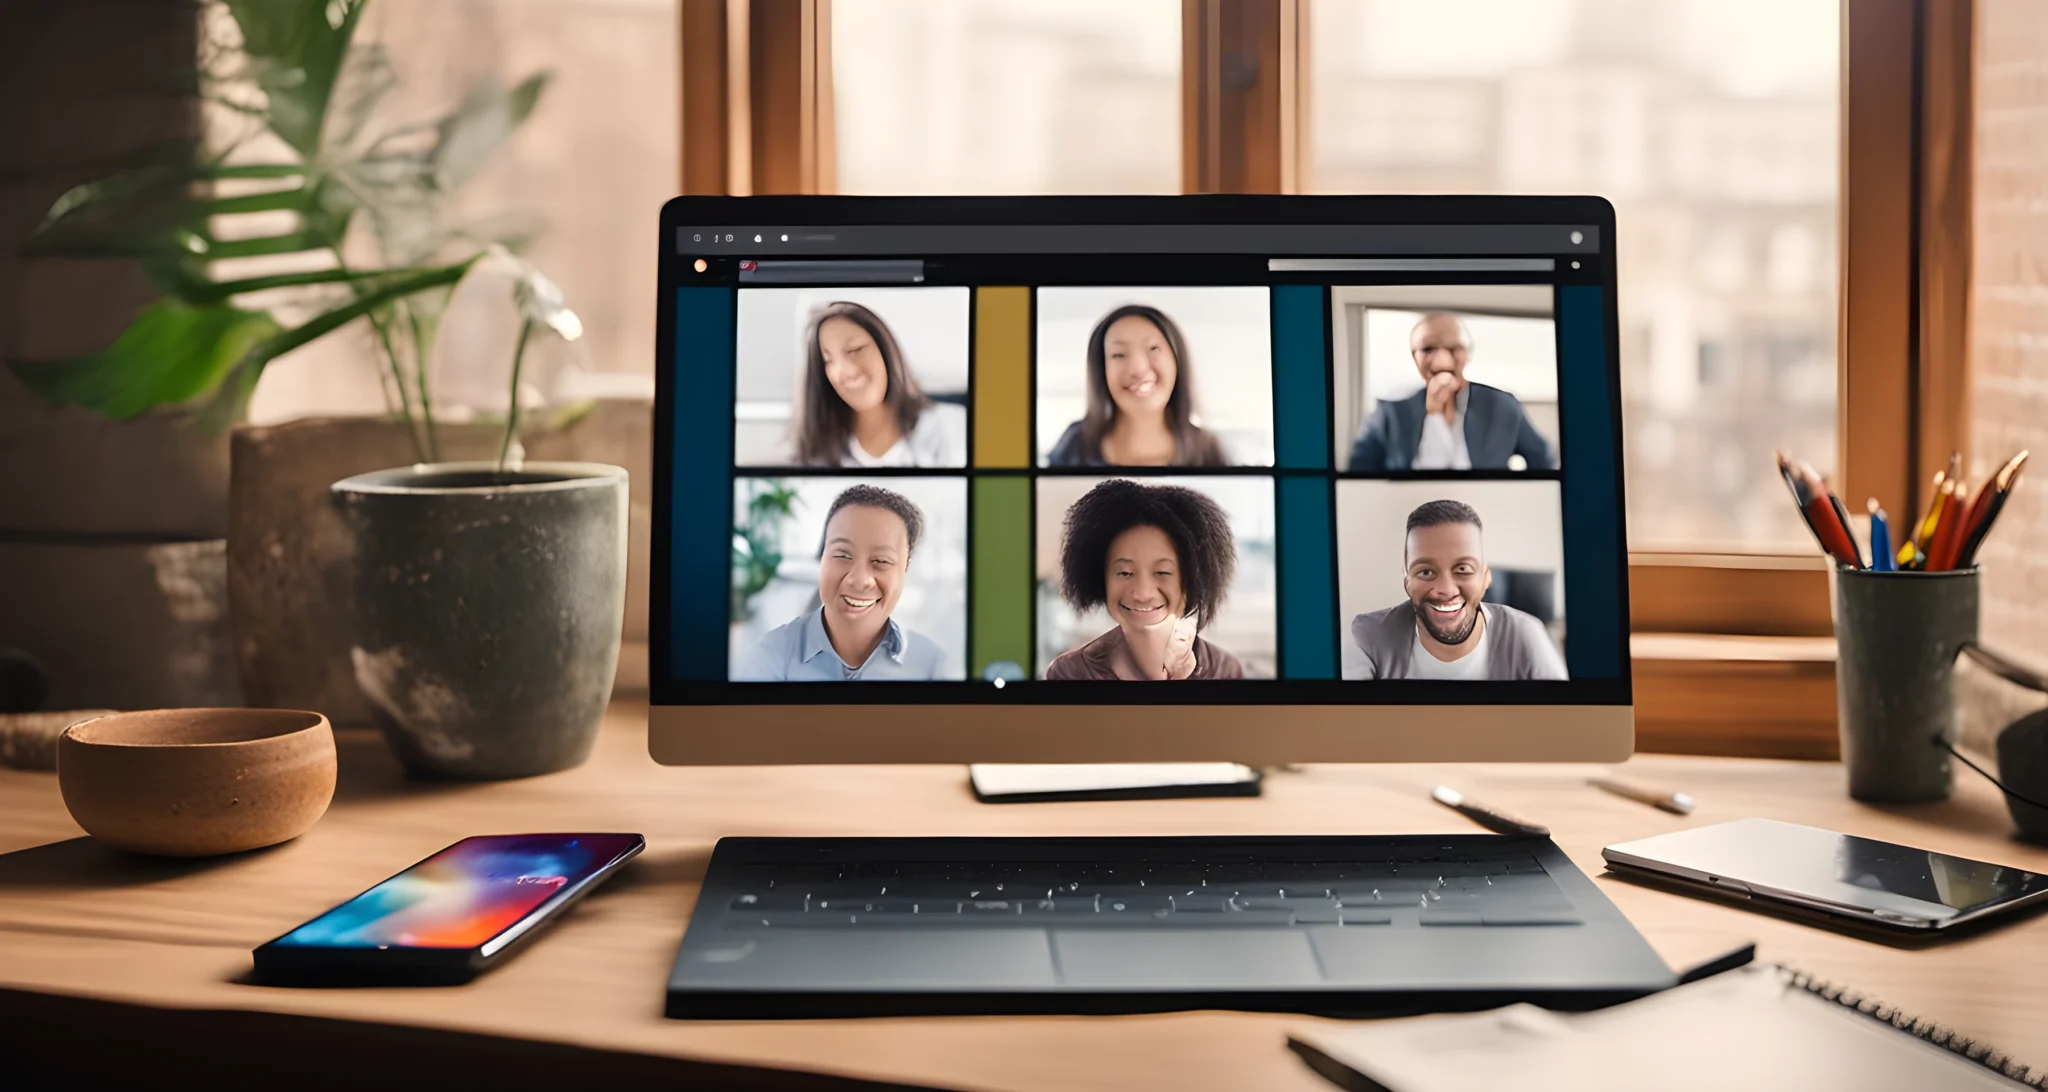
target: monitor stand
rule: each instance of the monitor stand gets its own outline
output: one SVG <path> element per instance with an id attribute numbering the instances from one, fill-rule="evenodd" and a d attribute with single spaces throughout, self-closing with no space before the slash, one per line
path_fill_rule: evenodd
<path id="1" fill-rule="evenodd" d="M 1261 795 L 1262 775 L 1259 770 L 1236 763 L 1209 763 L 1095 764 L 975 764 L 968 767 L 970 783 L 978 800 L 985 803 L 1017 803 L 1092 800 L 1122 800 Z"/>

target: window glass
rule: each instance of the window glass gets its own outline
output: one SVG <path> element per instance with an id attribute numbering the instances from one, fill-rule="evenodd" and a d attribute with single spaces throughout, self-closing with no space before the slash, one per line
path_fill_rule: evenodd
<path id="1" fill-rule="evenodd" d="M 1773 467 L 1772 450 L 1786 447 L 1829 473 L 1835 460 L 1840 3 L 1828 0 L 1312 0 L 1309 188 L 1326 193 L 1591 193 L 1606 196 L 1617 208 L 1621 355 L 1631 543 L 1636 547 L 1795 544 L 1807 536 Z"/>

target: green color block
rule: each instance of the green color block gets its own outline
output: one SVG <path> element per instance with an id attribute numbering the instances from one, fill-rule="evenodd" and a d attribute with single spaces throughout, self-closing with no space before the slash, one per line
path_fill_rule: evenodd
<path id="1" fill-rule="evenodd" d="M 1029 672 L 1031 661 L 1031 487 L 1028 477 L 978 477 L 973 484 L 973 501 L 970 660 L 972 677 L 979 679 L 991 663 L 1011 662 Z"/>

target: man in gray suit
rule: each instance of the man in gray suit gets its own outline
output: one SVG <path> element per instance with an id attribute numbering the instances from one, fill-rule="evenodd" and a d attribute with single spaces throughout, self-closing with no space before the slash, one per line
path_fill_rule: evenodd
<path id="1" fill-rule="evenodd" d="M 1421 470 L 1508 470 L 1510 456 L 1521 455 L 1528 470 L 1553 470 L 1559 465 L 1554 447 L 1536 428 L 1514 394 L 1463 378 L 1472 344 L 1462 319 L 1450 312 L 1425 314 L 1411 330 L 1411 354 L 1426 386 L 1407 398 L 1379 402 L 1355 442 L 1347 461 L 1350 472 Z"/>
<path id="2" fill-rule="evenodd" d="M 1355 616 L 1349 629 L 1354 648 L 1345 650 L 1344 679 L 1408 679 L 1470 681 L 1524 679 L 1566 680 L 1566 666 L 1539 619 L 1507 605 L 1481 602 L 1491 582 L 1491 572 L 1484 558 L 1481 518 L 1469 505 L 1453 500 L 1435 500 L 1419 506 L 1408 516 L 1404 555 L 1403 586 L 1409 600 L 1395 606 Z"/>

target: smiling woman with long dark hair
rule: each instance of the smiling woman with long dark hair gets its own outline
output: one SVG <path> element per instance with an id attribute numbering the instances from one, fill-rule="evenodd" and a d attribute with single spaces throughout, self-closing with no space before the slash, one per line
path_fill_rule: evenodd
<path id="1" fill-rule="evenodd" d="M 1227 515 L 1213 498 L 1189 488 L 1112 479 L 1092 488 L 1067 511 L 1060 555 L 1062 593 L 1078 612 L 1103 606 L 1117 625 L 1089 643 L 1056 657 L 1046 669 L 1047 680 L 1158 680 L 1243 678 L 1243 666 L 1235 656 L 1197 635 L 1215 619 L 1236 572 L 1236 546 Z"/>
<path id="2" fill-rule="evenodd" d="M 838 301 L 814 310 L 803 334 L 804 358 L 794 435 L 795 454 L 798 465 L 840 467 L 960 467 L 965 465 L 965 409 L 933 401 L 921 391 L 894 333 L 874 311 L 855 303 Z"/>
<path id="3" fill-rule="evenodd" d="M 1194 378 L 1186 340 L 1178 324 L 1156 307 L 1130 303 L 1108 313 L 1094 327 L 1087 345 L 1086 411 L 1083 419 L 1070 425 L 1046 457 L 1050 466 L 1166 466 L 1219 467 L 1230 463 L 1220 441 L 1195 422 Z"/>

